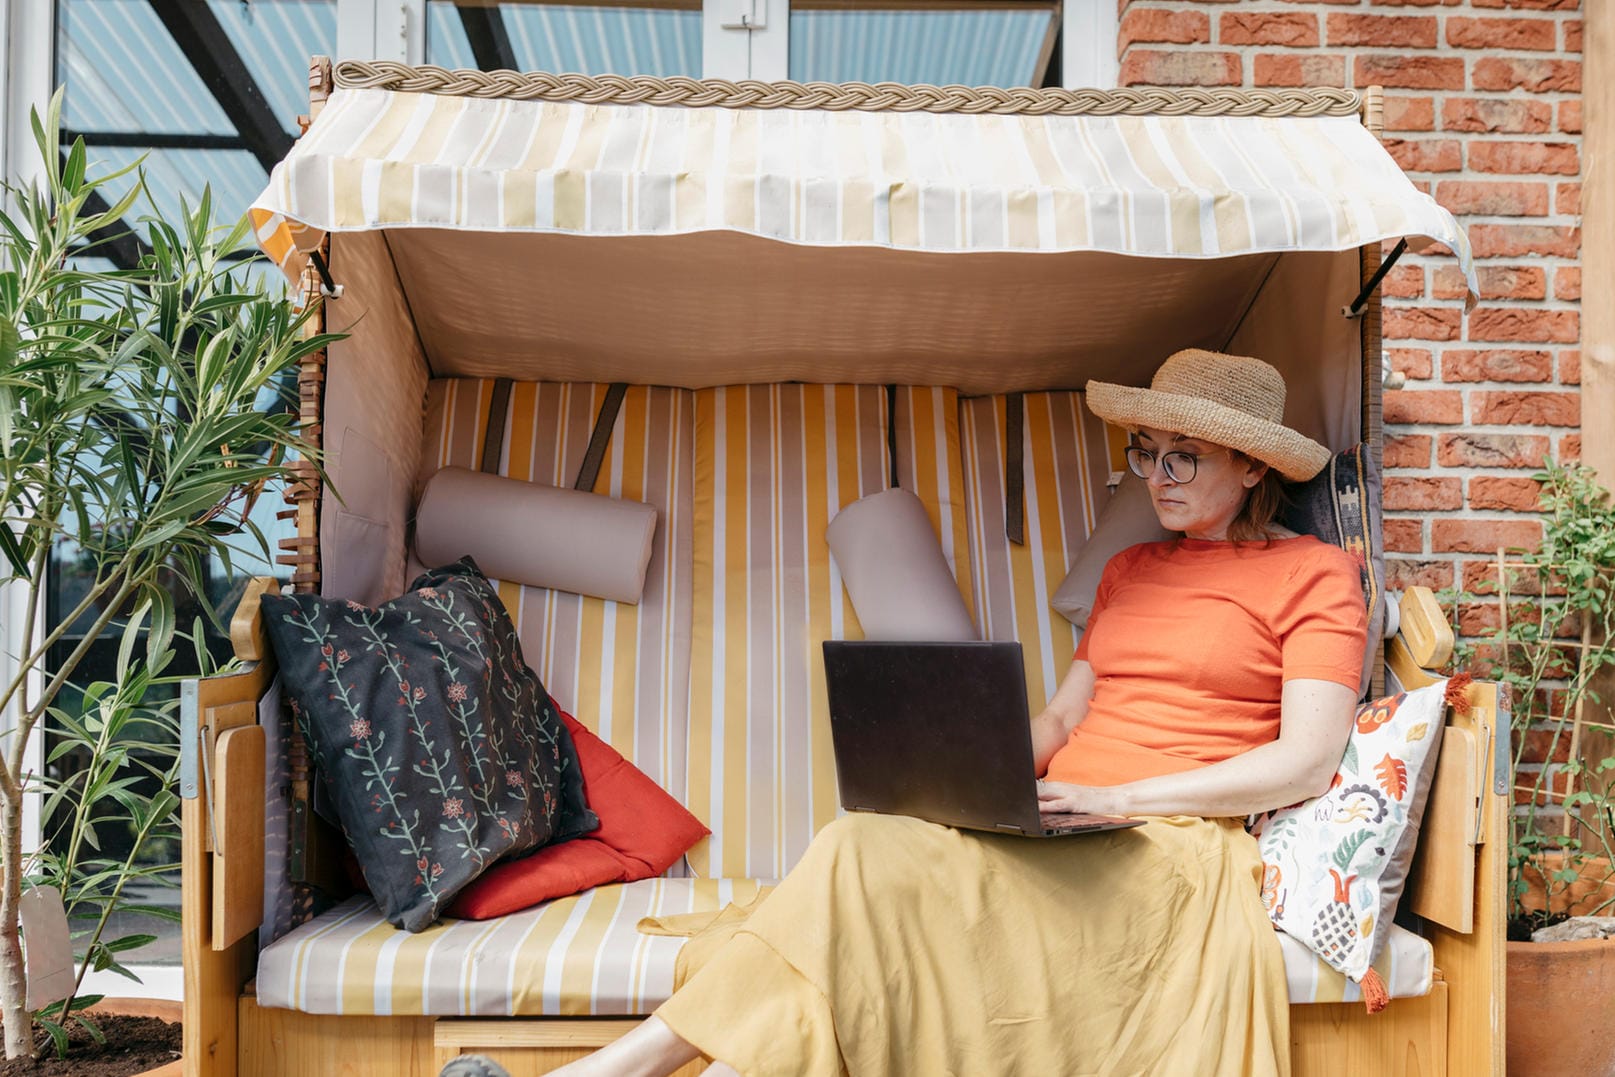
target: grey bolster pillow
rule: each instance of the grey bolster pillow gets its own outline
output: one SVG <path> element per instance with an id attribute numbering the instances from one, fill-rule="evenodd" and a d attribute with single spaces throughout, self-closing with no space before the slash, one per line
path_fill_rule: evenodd
<path id="1" fill-rule="evenodd" d="M 427 483 L 416 516 L 415 549 L 426 566 L 447 564 L 470 554 L 487 577 L 634 604 L 639 602 L 651 554 L 657 515 L 655 508 L 644 503 L 527 482 L 450 466 L 437 472 Z"/>
<path id="2" fill-rule="evenodd" d="M 878 640 L 943 641 L 976 640 L 980 638 L 922 502 L 912 492 L 897 487 L 871 495 L 844 507 L 829 524 L 825 535 L 867 639 Z"/>
<path id="3" fill-rule="evenodd" d="M 1166 540 L 1173 534 L 1161 525 L 1154 509 L 1147 482 L 1126 471 L 1119 484 L 1100 511 L 1093 530 L 1080 549 L 1068 573 L 1051 598 L 1050 605 L 1078 629 L 1086 629 L 1104 567 L 1115 554 L 1135 544 Z"/>

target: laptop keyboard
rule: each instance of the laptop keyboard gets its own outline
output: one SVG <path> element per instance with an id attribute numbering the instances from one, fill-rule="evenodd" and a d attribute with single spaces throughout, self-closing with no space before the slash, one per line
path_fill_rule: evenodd
<path id="1" fill-rule="evenodd" d="M 1080 832 L 1127 822 L 1128 820 L 1115 817 L 1088 814 L 1070 813 L 1050 813 L 1043 815 L 1044 833 L 1048 835 Z"/>

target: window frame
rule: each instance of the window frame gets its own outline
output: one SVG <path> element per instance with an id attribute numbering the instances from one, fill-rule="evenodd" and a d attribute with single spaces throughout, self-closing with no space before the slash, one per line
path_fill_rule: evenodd
<path id="1" fill-rule="evenodd" d="M 705 77 L 738 80 L 782 81 L 789 78 L 789 29 L 792 0 L 703 0 L 703 65 Z M 1117 5 L 1111 0 L 1051 0 L 1055 15 L 1051 30 L 1058 26 L 1062 85 L 1067 88 L 1115 88 L 1119 71 L 1116 49 L 1119 27 Z M 803 9 L 989 9 L 1002 0 L 801 0 Z M 726 28 L 723 23 L 736 21 L 742 11 L 765 5 L 765 25 L 755 30 Z"/>

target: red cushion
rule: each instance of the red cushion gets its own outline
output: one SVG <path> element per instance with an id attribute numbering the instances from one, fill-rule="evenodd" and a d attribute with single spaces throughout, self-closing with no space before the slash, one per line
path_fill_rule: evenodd
<path id="1" fill-rule="evenodd" d="M 448 911 L 449 916 L 479 920 L 500 916 L 607 883 L 629 881 L 660 875 L 710 831 L 663 789 L 570 715 L 560 714 L 572 736 L 581 766 L 587 803 L 600 819 L 600 827 L 586 836 L 542 848 L 529 855 L 494 865 L 461 891 Z"/>

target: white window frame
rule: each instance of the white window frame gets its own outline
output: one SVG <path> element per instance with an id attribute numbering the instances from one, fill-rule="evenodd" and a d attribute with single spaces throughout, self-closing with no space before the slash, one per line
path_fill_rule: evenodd
<path id="1" fill-rule="evenodd" d="M 710 79 L 778 81 L 789 79 L 789 44 L 790 0 L 703 0 L 703 75 Z M 1119 28 L 1118 9 L 1114 0 L 1063 0 L 1060 11 L 1062 84 L 1067 88 L 1115 88 L 1119 72 L 1117 45 Z M 743 24 L 755 23 L 760 15 L 762 24 L 748 30 Z"/>
<path id="2" fill-rule="evenodd" d="M 1061 55 L 1062 85 L 1068 89 L 1091 88 L 1111 89 L 1116 87 L 1119 75 L 1118 45 L 1119 27 L 1118 5 L 1112 0 L 1064 0 L 1062 16 L 1062 44 Z"/>
<path id="3" fill-rule="evenodd" d="M 426 0 L 337 0 L 337 56 L 332 59 L 387 60 L 419 65 L 426 61 Z"/>
<path id="4" fill-rule="evenodd" d="M 0 172 L 8 182 L 20 185 L 38 180 L 44 172 L 33 137 L 30 114 L 34 109 L 44 116 L 53 90 L 55 0 L 0 0 L 0 26 L 6 34 L 5 48 L 0 50 Z M 9 684 L 19 669 L 23 625 L 27 617 L 26 592 L 22 586 L 0 587 L 0 683 Z M 24 800 L 23 849 L 36 849 L 40 842 L 39 798 L 31 796 Z M 43 766 L 41 737 L 33 736 L 25 753 L 25 769 L 40 773 Z M 16 730 L 19 717 L 15 703 L 0 715 L 0 733 L 9 734 Z M 45 613 L 42 602 L 36 612 L 33 639 L 44 638 Z M 30 695 L 35 695 L 44 688 L 44 678 L 36 669 L 30 676 Z"/>

